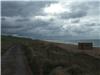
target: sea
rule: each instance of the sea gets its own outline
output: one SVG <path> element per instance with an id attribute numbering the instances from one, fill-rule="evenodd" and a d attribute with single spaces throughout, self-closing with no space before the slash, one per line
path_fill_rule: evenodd
<path id="1" fill-rule="evenodd" d="M 93 43 L 93 47 L 100 47 L 100 39 L 90 39 L 86 40 L 63 40 L 65 41 L 61 40 L 45 40 L 48 41 L 60 43 L 73 44 L 78 45 L 79 42 L 92 43 Z"/>
<path id="2" fill-rule="evenodd" d="M 93 47 L 100 47 L 100 39 L 95 40 L 91 39 L 93 40 L 67 40 L 65 43 L 73 44 L 78 45 L 79 42 L 92 43 L 93 43 Z"/>

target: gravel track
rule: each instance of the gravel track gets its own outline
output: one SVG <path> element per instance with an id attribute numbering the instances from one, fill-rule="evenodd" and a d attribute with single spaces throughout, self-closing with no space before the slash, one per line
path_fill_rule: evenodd
<path id="1" fill-rule="evenodd" d="M 32 72 L 30 68 L 28 63 L 27 58 L 24 53 L 24 50 L 23 50 L 21 45 L 16 45 L 8 49 L 6 53 L 1 57 L 1 70 L 2 68 L 1 73 L 3 75 L 32 75 Z"/>

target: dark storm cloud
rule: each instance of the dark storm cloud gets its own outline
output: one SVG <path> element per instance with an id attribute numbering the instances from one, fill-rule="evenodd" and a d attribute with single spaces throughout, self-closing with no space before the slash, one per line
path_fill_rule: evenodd
<path id="1" fill-rule="evenodd" d="M 1 4 L 2 8 L 1 9 L 2 11 L 1 12 L 2 14 L 0 15 L 5 16 L 31 16 L 35 15 L 42 14 L 41 11 L 42 8 L 46 5 L 51 3 L 53 2 L 45 2 L 41 1 L 35 2 L 28 1 L 30 2 L 20 1 L 2 1 Z"/>
<path id="2" fill-rule="evenodd" d="M 34 37 L 40 36 L 43 37 L 41 33 L 42 29 L 43 31 L 46 26 L 47 28 L 50 23 L 42 20 L 40 19 L 33 19 L 35 20 L 31 19 L 30 19 L 26 17 L 27 18 L 23 17 L 2 17 L 2 25 L 1 26 L 2 30 L 2 34 L 12 34 L 10 35 L 15 34 L 22 36 L 20 35 L 25 36 L 25 34 L 28 36 L 33 36 L 34 34 Z"/>
<path id="3" fill-rule="evenodd" d="M 17 16 L 19 13 L 20 12 L 19 9 L 22 8 L 22 5 L 18 3 L 20 2 L 11 1 L 13 2 L 7 1 L 2 1 L 1 6 L 2 6 L 1 11 L 2 9 L 1 14 L 3 16 Z M 6 10 L 5 11 L 5 9 L 6 9 Z"/>
<path id="4" fill-rule="evenodd" d="M 99 16 L 99 2 L 82 2 L 76 3 L 76 2 L 69 5 L 71 7 L 68 9 L 72 10 L 69 12 L 65 12 L 59 13 L 59 11 L 54 10 L 48 10 L 48 12 L 46 13 L 42 10 L 47 7 L 49 9 L 50 5 L 52 6 L 56 6 L 52 4 L 58 4 L 61 10 L 67 8 L 65 5 L 63 9 L 63 5 L 58 2 L 32 2 L 14 1 L 5 1 L 1 3 L 2 7 L 1 9 L 2 11 L 1 17 L 2 15 L 1 22 L 2 20 L 1 26 L 1 30 L 2 34 L 6 34 L 22 36 L 35 38 L 44 39 L 70 39 L 86 37 L 91 38 L 92 35 L 95 39 L 97 35 L 98 36 L 100 35 L 96 34 L 93 33 L 99 33 L 100 25 L 98 18 Z M 58 14 L 52 14 L 56 12 Z"/>

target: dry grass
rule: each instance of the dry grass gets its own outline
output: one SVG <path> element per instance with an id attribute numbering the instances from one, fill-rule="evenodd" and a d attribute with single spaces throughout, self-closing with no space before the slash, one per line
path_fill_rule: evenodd
<path id="1" fill-rule="evenodd" d="M 29 63 L 33 72 L 34 75 L 38 75 L 42 73 L 36 73 L 36 71 L 38 72 L 43 71 L 43 75 L 49 75 L 49 74 L 53 75 L 67 75 L 67 74 L 64 73 L 66 69 L 66 73 L 68 73 L 68 74 L 69 75 L 73 75 L 71 74 L 73 73 L 71 72 L 78 73 L 77 75 L 79 75 L 79 73 L 80 70 L 77 72 L 78 69 L 81 69 L 83 75 L 99 75 L 100 73 L 100 48 L 95 48 L 92 50 L 79 50 L 77 46 L 77 45 L 68 44 L 56 43 L 44 41 L 36 40 L 25 39 L 15 38 L 13 36 L 13 40 L 11 37 L 5 37 L 2 41 L 2 50 L 3 48 L 4 50 L 5 46 L 7 51 L 7 46 L 6 48 L 7 43 L 5 42 L 16 43 L 23 44 L 24 46 L 23 50 L 24 50 L 27 57 L 29 61 Z M 64 67 L 63 71 L 62 69 L 59 71 L 55 73 L 57 74 L 52 74 L 50 73 L 58 67 L 60 66 L 63 66 Z M 78 66 L 78 68 L 76 67 L 75 68 L 72 66 L 76 66 L 74 65 Z M 42 65 L 42 69 L 41 71 L 41 67 Z M 76 74 L 72 74 L 74 75 L 76 75 Z M 69 71 L 69 73 L 68 72 Z"/>

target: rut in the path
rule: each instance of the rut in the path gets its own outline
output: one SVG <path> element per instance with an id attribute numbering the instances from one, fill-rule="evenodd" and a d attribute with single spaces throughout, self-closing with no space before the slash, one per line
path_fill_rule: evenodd
<path id="1" fill-rule="evenodd" d="M 30 68 L 26 57 L 24 53 L 24 50 L 22 50 L 22 46 L 20 45 L 16 45 L 14 46 L 9 49 L 8 50 L 1 58 L 1 70 L 2 68 L 1 73 L 3 75 L 32 75 L 32 72 Z"/>

